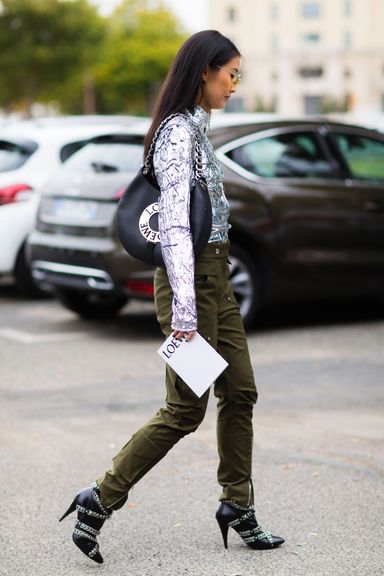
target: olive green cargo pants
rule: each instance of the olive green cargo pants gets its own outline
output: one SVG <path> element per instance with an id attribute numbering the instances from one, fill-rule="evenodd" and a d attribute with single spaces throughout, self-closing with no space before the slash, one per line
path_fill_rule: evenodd
<path id="1" fill-rule="evenodd" d="M 210 243 L 196 260 L 195 273 L 198 331 L 225 358 L 229 365 L 215 382 L 214 393 L 217 398 L 217 437 L 219 457 L 218 481 L 222 488 L 220 500 L 231 499 L 242 505 L 254 504 L 251 476 L 253 432 L 252 421 L 253 406 L 258 399 L 252 371 L 246 338 L 238 307 L 228 280 L 229 268 L 227 261 L 229 244 Z M 209 390 L 199 399 L 168 365 L 166 371 L 166 403 L 147 424 L 137 431 L 113 460 L 113 468 L 98 480 L 102 504 L 117 510 L 125 503 L 130 488 L 140 480 L 181 438 L 197 429 L 206 414 Z M 171 333 L 172 303 L 173 296 L 165 268 L 157 268 L 155 275 L 155 298 L 158 320 L 164 333 L 167 337 Z"/>

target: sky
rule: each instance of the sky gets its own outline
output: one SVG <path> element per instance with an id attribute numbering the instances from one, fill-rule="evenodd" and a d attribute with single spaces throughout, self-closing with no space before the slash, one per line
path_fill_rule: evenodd
<path id="1" fill-rule="evenodd" d="M 178 17 L 183 23 L 187 30 L 193 32 L 207 28 L 206 0 L 193 0 L 192 2 L 189 0 L 164 0 L 164 2 Z"/>
<path id="2" fill-rule="evenodd" d="M 206 28 L 207 26 L 206 0 L 193 0 L 192 2 L 189 0 L 163 0 L 164 4 L 173 12 L 183 24 L 186 30 L 192 33 Z M 99 6 L 100 12 L 104 14 L 109 14 L 116 5 L 120 3 L 120 0 L 92 0 L 92 3 Z"/>

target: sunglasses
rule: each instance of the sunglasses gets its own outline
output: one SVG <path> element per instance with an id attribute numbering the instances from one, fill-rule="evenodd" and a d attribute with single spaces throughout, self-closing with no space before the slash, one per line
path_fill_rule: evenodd
<path id="1" fill-rule="evenodd" d="M 225 68 L 221 66 L 216 65 L 216 67 L 221 69 L 225 71 L 230 74 L 232 81 L 234 85 L 238 85 L 241 81 L 242 77 L 242 75 L 240 71 L 232 71 Z"/>

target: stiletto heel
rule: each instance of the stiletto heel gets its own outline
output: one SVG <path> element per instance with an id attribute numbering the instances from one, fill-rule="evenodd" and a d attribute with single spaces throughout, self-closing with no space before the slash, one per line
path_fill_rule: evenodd
<path id="1" fill-rule="evenodd" d="M 103 563 L 103 558 L 99 551 L 99 545 L 97 541 L 97 536 L 106 519 L 110 518 L 112 514 L 112 510 L 103 507 L 100 500 L 100 492 L 96 483 L 94 485 L 79 492 L 67 510 L 59 520 L 60 522 L 77 509 L 77 521 L 72 536 L 73 541 L 78 548 L 87 556 L 98 563 Z"/>
<path id="2" fill-rule="evenodd" d="M 225 520 L 224 523 L 216 514 L 216 518 L 218 522 L 222 535 L 225 549 L 228 549 L 228 545 L 227 542 L 229 525 L 228 525 Z"/>
<path id="3" fill-rule="evenodd" d="M 216 518 L 222 534 L 225 548 L 228 548 L 227 538 L 229 527 L 233 528 L 248 546 L 254 549 L 270 549 L 275 548 L 284 543 L 284 539 L 278 536 L 274 536 L 269 532 L 261 528 L 256 519 L 253 506 L 246 507 L 242 507 L 233 502 L 223 502 L 216 513 Z"/>
<path id="4" fill-rule="evenodd" d="M 59 518 L 59 522 L 60 522 L 70 514 L 75 511 L 76 507 L 77 497 L 78 497 L 77 495 L 69 507 L 63 515 Z"/>

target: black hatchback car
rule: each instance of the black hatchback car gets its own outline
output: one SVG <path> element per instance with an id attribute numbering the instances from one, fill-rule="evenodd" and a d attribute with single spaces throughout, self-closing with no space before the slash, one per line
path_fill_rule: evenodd
<path id="1" fill-rule="evenodd" d="M 209 135 L 223 168 L 226 194 L 230 203 L 231 279 L 245 323 L 249 325 L 262 307 L 278 302 L 353 296 L 382 296 L 384 292 L 384 135 L 370 129 L 318 119 L 254 121 L 251 116 L 239 119 L 229 115 L 212 123 Z M 41 200 L 36 228 L 28 240 L 35 280 L 53 285 L 62 303 L 82 316 L 102 317 L 116 313 L 130 298 L 153 298 L 152 269 L 133 259 L 123 251 L 116 236 L 115 217 L 118 200 L 123 189 L 136 172 L 142 159 L 142 139 L 148 124 L 94 139 L 71 158 L 46 188 Z"/>

